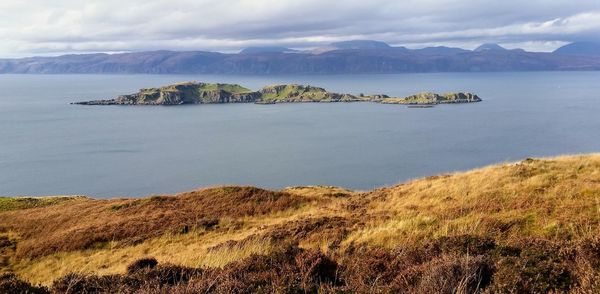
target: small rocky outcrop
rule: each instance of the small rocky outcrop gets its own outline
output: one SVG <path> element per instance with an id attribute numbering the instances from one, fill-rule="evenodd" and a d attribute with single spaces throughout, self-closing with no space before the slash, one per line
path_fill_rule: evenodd
<path id="1" fill-rule="evenodd" d="M 478 102 L 482 101 L 477 95 L 470 93 L 461 92 L 455 93 L 451 93 L 439 94 L 428 92 L 424 92 L 417 94 L 413 95 L 402 98 L 395 98 L 373 99 L 372 101 L 381 103 L 386 104 L 407 104 L 411 105 L 420 104 L 439 104 L 462 103 L 467 103 Z"/>

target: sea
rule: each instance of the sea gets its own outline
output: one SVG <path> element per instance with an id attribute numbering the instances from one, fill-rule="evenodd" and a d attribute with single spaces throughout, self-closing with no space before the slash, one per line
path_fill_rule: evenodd
<path id="1" fill-rule="evenodd" d="M 209 186 L 230 185 L 250 185 L 270 189 L 279 189 L 290 186 L 319 185 L 338 186 L 355 190 L 369 190 L 427 176 L 463 171 L 489 165 L 518 161 L 530 157 L 547 157 L 600 151 L 600 72 L 496 72 L 490 73 L 442 73 L 408 74 L 244 76 L 216 75 L 0 75 L 0 196 L 85 195 L 97 198 L 135 197 L 183 192 Z M 421 108 L 371 103 L 335 103 L 182 105 L 178 106 L 86 106 L 69 104 L 75 101 L 113 98 L 119 95 L 134 93 L 140 88 L 155 87 L 185 81 L 235 83 L 257 90 L 263 86 L 284 83 L 306 84 L 323 87 L 330 91 L 355 94 L 386 94 L 392 96 L 404 96 L 426 91 L 441 92 L 467 91 L 480 95 L 482 102 Z"/>

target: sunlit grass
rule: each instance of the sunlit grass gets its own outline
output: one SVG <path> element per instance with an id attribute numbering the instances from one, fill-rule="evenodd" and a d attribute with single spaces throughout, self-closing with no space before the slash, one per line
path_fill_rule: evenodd
<path id="1" fill-rule="evenodd" d="M 142 257 L 154 257 L 160 262 L 195 267 L 221 267 L 254 254 L 268 254 L 288 241 L 295 242 L 302 248 L 317 249 L 332 255 L 354 246 L 393 248 L 448 236 L 472 235 L 489 237 L 500 243 L 531 237 L 553 240 L 577 240 L 600 235 L 600 155 L 571 156 L 548 159 L 533 159 L 481 168 L 471 171 L 418 179 L 392 187 L 366 192 L 357 192 L 335 187 L 319 186 L 285 188 L 279 194 L 254 188 L 219 187 L 184 193 L 174 197 L 157 197 L 140 200 L 123 200 L 68 202 L 60 206 L 42 208 L 38 211 L 17 210 L 23 208 L 44 206 L 39 203 L 16 206 L 14 200 L 4 200 L 10 211 L 0 212 L 0 218 L 8 227 L 11 238 L 30 246 L 37 236 L 31 234 L 36 226 L 35 222 L 43 214 L 51 219 L 62 217 L 66 220 L 48 227 L 57 232 L 83 228 L 80 237 L 85 239 L 88 229 L 65 214 L 96 216 L 89 221 L 101 217 L 92 229 L 96 230 L 113 222 L 126 221 L 138 214 L 143 215 L 146 222 L 160 221 L 162 216 L 172 212 L 181 213 L 196 207 L 198 215 L 210 213 L 199 206 L 224 201 L 225 206 L 215 205 L 224 213 L 212 217 L 218 218 L 218 226 L 208 228 L 194 227 L 182 234 L 179 227 L 165 229 L 162 235 L 142 240 L 134 244 L 116 241 L 100 243 L 83 250 L 59 251 L 32 259 L 15 259 L 10 267 L 20 276 L 32 282 L 48 284 L 53 280 L 70 272 L 106 274 L 123 273 L 128 264 Z M 228 202 L 231 195 L 245 199 L 245 203 Z M 210 202 L 202 202 L 202 197 L 212 197 Z M 178 201 L 187 201 L 185 206 L 177 206 Z M 39 242 L 37 246 L 42 247 L 52 243 Z M 45 204 L 55 201 L 43 200 Z M 268 209 L 270 204 L 276 209 Z M 253 213 L 260 210 L 266 213 Z"/>

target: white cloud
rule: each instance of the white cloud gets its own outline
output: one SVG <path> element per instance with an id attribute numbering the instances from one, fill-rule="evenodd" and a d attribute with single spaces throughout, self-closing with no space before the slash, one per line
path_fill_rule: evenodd
<path id="1" fill-rule="evenodd" d="M 497 42 L 511 46 L 548 51 L 566 42 L 577 40 L 598 39 L 600 35 L 600 1 L 572 0 L 556 0 L 552 1 L 532 0 L 526 2 L 514 0 L 495 1 L 489 0 L 423 0 L 387 1 L 383 0 L 361 1 L 354 0 L 338 1 L 306 0 L 174 0 L 168 1 L 136 0 L 122 1 L 32 0 L 26 1 L 0 0 L 0 56 L 19 56 L 35 54 L 56 54 L 68 52 L 94 52 L 167 49 L 176 50 L 234 50 L 251 45 L 284 45 L 294 47 L 312 47 L 335 41 L 360 38 L 377 39 L 394 44 L 414 47 L 426 44 L 472 47 L 483 42 Z"/>

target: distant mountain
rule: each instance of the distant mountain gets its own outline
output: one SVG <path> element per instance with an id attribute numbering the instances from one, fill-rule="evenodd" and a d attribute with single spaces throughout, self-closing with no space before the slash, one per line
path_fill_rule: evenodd
<path id="1" fill-rule="evenodd" d="M 478 52 L 485 51 L 503 51 L 508 50 L 503 47 L 497 44 L 491 43 L 487 43 L 481 45 L 472 51 Z"/>
<path id="2" fill-rule="evenodd" d="M 354 50 L 361 49 L 365 50 L 378 49 L 388 49 L 392 47 L 384 42 L 379 41 L 367 40 L 353 40 L 349 41 L 345 41 L 332 43 L 328 46 L 340 50 Z"/>
<path id="3" fill-rule="evenodd" d="M 475 51 L 444 47 L 435 47 L 413 50 L 402 47 L 392 47 L 382 42 L 370 41 L 351 41 L 333 44 L 339 48 L 316 53 L 304 51 L 292 53 L 281 52 L 280 47 L 275 55 L 272 50 L 256 50 L 244 51 L 256 53 L 233 54 L 199 51 L 178 52 L 172 51 L 159 51 L 113 54 L 96 54 L 66 55 L 54 57 L 35 57 L 16 59 L 0 59 L 0 73 L 46 73 L 50 74 L 75 73 L 134 73 L 157 74 L 190 74 L 195 73 L 218 74 L 349 74 L 372 73 L 430 72 L 526 71 L 600 70 L 600 56 L 593 56 L 527 52 L 523 50 L 499 50 L 497 46 L 487 45 Z"/>
<path id="4" fill-rule="evenodd" d="M 297 52 L 297 50 L 292 49 L 284 47 L 276 46 L 266 46 L 262 47 L 248 47 L 240 51 L 240 54 L 248 54 L 267 53 L 290 53 Z"/>
<path id="5" fill-rule="evenodd" d="M 570 44 L 563 46 L 555 50 L 554 53 L 559 54 L 579 55 L 600 56 L 600 43 L 592 42 L 575 42 Z"/>
<path id="6" fill-rule="evenodd" d="M 441 55 L 450 55 L 469 52 L 469 50 L 467 50 L 460 48 L 456 48 L 441 46 L 438 46 L 434 47 L 428 47 L 414 50 L 415 52 L 424 53 L 422 54 Z"/>

